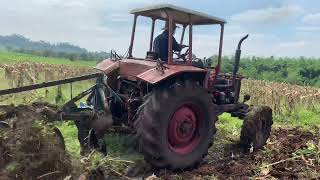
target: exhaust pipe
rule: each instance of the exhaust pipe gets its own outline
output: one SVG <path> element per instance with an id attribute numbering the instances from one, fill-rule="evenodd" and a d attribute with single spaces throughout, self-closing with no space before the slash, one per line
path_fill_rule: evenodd
<path id="1" fill-rule="evenodd" d="M 241 45 L 244 40 L 248 38 L 249 34 L 248 34 L 242 38 L 241 39 L 238 44 L 237 50 L 236 50 L 235 54 L 235 58 L 234 67 L 232 75 L 233 75 L 232 83 L 233 87 L 235 85 L 235 81 L 237 73 L 239 69 L 239 66 L 241 54 Z"/>

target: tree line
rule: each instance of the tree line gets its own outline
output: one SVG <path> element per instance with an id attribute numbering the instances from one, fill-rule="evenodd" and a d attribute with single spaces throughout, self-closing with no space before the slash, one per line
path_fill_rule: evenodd
<path id="1" fill-rule="evenodd" d="M 306 85 L 320 87 L 320 58 L 313 58 L 299 57 L 293 58 L 285 57 L 281 58 L 267 57 L 242 57 L 240 62 L 239 73 L 249 78 L 263 80 L 282 82 L 291 83 L 289 84 Z M 222 72 L 229 73 L 233 71 L 234 57 L 224 56 L 222 59 Z M 213 59 L 218 59 L 215 55 Z"/>

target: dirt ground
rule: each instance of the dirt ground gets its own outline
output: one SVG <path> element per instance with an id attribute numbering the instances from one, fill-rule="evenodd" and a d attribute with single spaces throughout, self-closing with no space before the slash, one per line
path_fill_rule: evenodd
<path id="1" fill-rule="evenodd" d="M 12 106 L 1 106 L 0 109 L 0 159 L 0 179 L 62 179 L 71 173 L 72 169 L 71 163 L 69 155 L 65 151 L 64 143 L 63 139 L 57 130 L 52 126 L 45 124 L 50 118 L 43 114 L 48 111 L 54 111 L 56 107 L 43 104 L 34 104 L 30 106 L 22 105 L 16 107 Z M 38 120 L 46 120 L 43 122 Z"/>
<path id="2" fill-rule="evenodd" d="M 278 128 L 273 130 L 270 138 L 268 141 L 266 149 L 249 154 L 244 154 L 241 152 L 234 146 L 225 147 L 223 155 L 220 157 L 212 157 L 215 155 L 210 153 L 206 160 L 212 160 L 209 162 L 205 162 L 196 169 L 179 173 L 179 176 L 183 179 L 199 179 L 206 178 L 210 179 L 214 177 L 218 179 L 248 179 L 251 177 L 258 179 L 320 179 L 320 169 L 319 154 L 320 146 L 319 142 L 320 136 L 304 131 L 297 129 L 286 129 Z M 160 172 L 159 176 L 165 179 L 173 179 L 176 177 L 176 173 L 168 172 Z M 313 142 L 318 146 L 308 152 L 307 142 Z M 301 153 L 298 152 L 301 150 L 306 150 Z"/>
<path id="3" fill-rule="evenodd" d="M 243 153 L 235 144 L 228 144 L 222 145 L 221 151 L 217 152 L 213 148 L 202 164 L 197 168 L 189 171 L 179 172 L 171 172 L 164 170 L 157 171 L 147 168 L 146 177 L 153 173 L 158 178 L 171 180 L 172 179 L 247 179 L 251 178 L 262 179 L 320 179 L 320 137 L 319 133 L 315 134 L 296 128 L 292 129 L 274 128 L 268 141 L 265 149 L 250 153 Z M 0 126 L 0 179 L 62 179 L 72 174 L 72 164 L 69 156 L 65 151 L 60 138 L 56 134 L 52 127 L 41 124 L 37 120 L 41 119 L 47 122 L 58 118 L 56 113 L 57 107 L 46 104 L 37 103 L 29 106 L 22 105 L 17 107 L 11 106 L 0 106 L 0 121 L 3 122 Z M 97 169 L 96 174 L 100 174 L 100 176 L 92 176 L 98 179 L 105 177 L 109 177 L 104 174 L 111 171 Z M 129 179 L 120 174 L 118 179 Z M 83 177 L 85 180 L 90 178 Z"/>

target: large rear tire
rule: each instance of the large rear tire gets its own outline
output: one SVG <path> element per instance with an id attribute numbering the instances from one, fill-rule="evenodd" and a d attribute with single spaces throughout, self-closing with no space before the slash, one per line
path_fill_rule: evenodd
<path id="1" fill-rule="evenodd" d="M 144 104 L 144 108 L 141 110 L 137 124 L 137 132 L 139 148 L 144 155 L 146 161 L 155 167 L 160 168 L 167 168 L 171 170 L 181 170 L 195 167 L 200 163 L 203 157 L 207 155 L 208 149 L 213 144 L 213 137 L 216 131 L 215 124 L 217 117 L 217 107 L 212 103 L 212 99 L 205 89 L 192 82 L 184 82 L 186 83 L 173 85 L 170 87 L 157 89 L 152 92 Z"/>
<path id="2" fill-rule="evenodd" d="M 251 147 L 255 151 L 262 148 L 266 143 L 266 142 L 270 135 L 271 129 L 272 123 L 273 125 L 272 114 L 272 110 L 270 107 L 266 106 L 255 106 L 250 108 L 248 113 L 244 119 L 244 120 L 241 132 L 240 140 L 240 144 L 245 150 L 249 150 Z"/>

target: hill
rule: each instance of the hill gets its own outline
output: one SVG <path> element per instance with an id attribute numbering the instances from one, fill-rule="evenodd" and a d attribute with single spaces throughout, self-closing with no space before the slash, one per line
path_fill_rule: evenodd
<path id="1" fill-rule="evenodd" d="M 44 41 L 33 41 L 21 35 L 14 34 L 7 36 L 0 36 L 0 50 L 7 50 L 5 51 L 24 53 L 42 56 L 49 57 L 62 57 L 67 58 L 71 60 L 89 60 L 87 61 L 93 60 L 97 61 L 109 57 L 109 53 L 101 51 L 99 52 L 91 52 L 86 49 L 66 42 L 56 43 L 52 43 Z"/>

